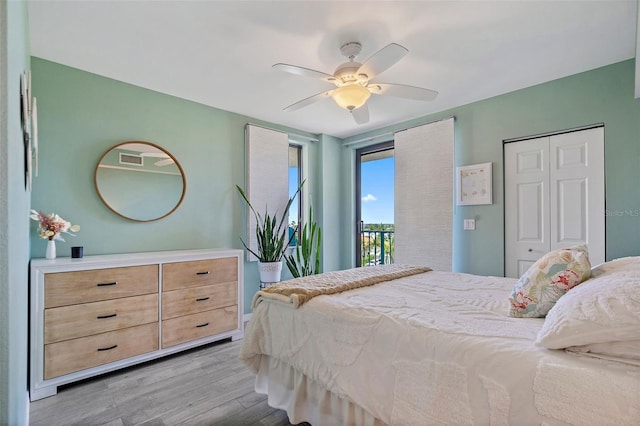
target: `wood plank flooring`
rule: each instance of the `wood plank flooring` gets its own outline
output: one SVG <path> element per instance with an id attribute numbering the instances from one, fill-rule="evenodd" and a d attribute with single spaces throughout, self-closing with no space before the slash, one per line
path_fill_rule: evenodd
<path id="1" fill-rule="evenodd" d="M 291 426 L 284 411 L 268 407 L 265 396 L 254 393 L 254 375 L 236 358 L 243 340 L 234 342 L 226 341 L 198 348 L 59 388 L 57 395 L 32 402 L 30 406 L 30 424 L 46 426 L 69 425 L 103 425 L 107 426 L 152 425 L 199 425 L 242 426 L 246 425 Z"/>

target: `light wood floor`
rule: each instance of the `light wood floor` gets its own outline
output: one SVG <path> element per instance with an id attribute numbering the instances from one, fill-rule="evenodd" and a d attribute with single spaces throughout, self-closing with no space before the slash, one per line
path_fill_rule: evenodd
<path id="1" fill-rule="evenodd" d="M 254 375 L 236 358 L 243 340 L 233 342 L 227 341 L 199 348 L 59 388 L 57 395 L 32 402 L 30 406 L 30 424 L 46 426 L 67 425 L 226 425 L 231 426 L 266 425 L 279 426 L 290 425 L 285 412 L 269 407 L 266 402 L 266 396 L 256 394 L 253 389 Z"/>

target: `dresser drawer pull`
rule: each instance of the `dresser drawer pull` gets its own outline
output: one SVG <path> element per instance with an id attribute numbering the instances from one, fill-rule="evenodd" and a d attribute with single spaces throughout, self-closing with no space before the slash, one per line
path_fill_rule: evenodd
<path id="1" fill-rule="evenodd" d="M 117 343 L 116 345 L 110 346 L 111 347 L 102 348 L 98 348 L 97 351 L 106 351 L 114 349 L 118 347 Z"/>
<path id="2" fill-rule="evenodd" d="M 98 287 L 105 286 L 113 286 L 117 285 L 117 281 L 113 281 L 115 282 L 99 283 L 97 285 Z"/>
<path id="3" fill-rule="evenodd" d="M 204 272 L 197 272 L 196 275 L 207 275 L 211 272 L 207 271 L 202 271 Z"/>
<path id="4" fill-rule="evenodd" d="M 198 325 L 196 325 L 196 329 L 197 328 L 205 327 L 209 325 L 209 322 L 206 323 Z"/>
<path id="5" fill-rule="evenodd" d="M 200 298 L 197 298 L 196 301 L 205 301 L 210 299 L 210 297 L 204 297 Z"/>
<path id="6" fill-rule="evenodd" d="M 114 314 L 107 315 L 103 315 L 97 316 L 97 319 L 103 319 L 112 318 L 117 316 L 117 313 L 112 313 Z"/>

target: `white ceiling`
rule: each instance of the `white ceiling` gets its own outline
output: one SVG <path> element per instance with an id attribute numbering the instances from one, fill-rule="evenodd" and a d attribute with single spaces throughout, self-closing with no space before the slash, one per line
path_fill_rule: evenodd
<path id="1" fill-rule="evenodd" d="M 636 37 L 636 1 L 358 1 L 92 1 L 29 0 L 31 55 L 153 90 L 262 120 L 313 133 L 323 133 L 342 138 L 635 57 Z M 369 101 L 370 123 L 358 126 L 347 112 L 328 99 L 291 113 L 282 109 L 301 99 L 334 87 L 328 83 L 286 73 L 271 68 L 274 63 L 282 62 L 330 73 L 345 60 L 338 48 L 348 40 L 363 43 L 359 63 L 392 41 L 408 48 L 409 54 L 373 80 L 377 82 L 408 84 L 439 91 L 436 101 L 424 102 L 373 95 Z"/>

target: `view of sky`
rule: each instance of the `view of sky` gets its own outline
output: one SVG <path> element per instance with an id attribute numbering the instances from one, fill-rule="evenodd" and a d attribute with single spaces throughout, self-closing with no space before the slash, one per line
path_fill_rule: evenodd
<path id="1" fill-rule="evenodd" d="M 294 195 L 298 188 L 298 167 L 289 167 L 289 197 Z M 293 222 L 298 222 L 298 198 L 296 197 L 290 208 L 289 213 L 289 225 Z M 307 184 L 305 182 L 305 187 Z"/>
<path id="2" fill-rule="evenodd" d="M 364 223 L 379 224 L 394 224 L 394 157 L 361 163 L 362 215 L 362 219 Z M 293 195 L 297 189 L 297 168 L 289 168 L 289 196 Z M 290 221 L 297 221 L 298 213 L 298 204 L 297 201 L 292 204 L 289 217 Z"/>
<path id="3" fill-rule="evenodd" d="M 361 186 L 362 202 L 361 219 L 366 224 L 394 224 L 394 157 L 389 158 L 382 159 L 362 163 L 361 168 Z"/>

